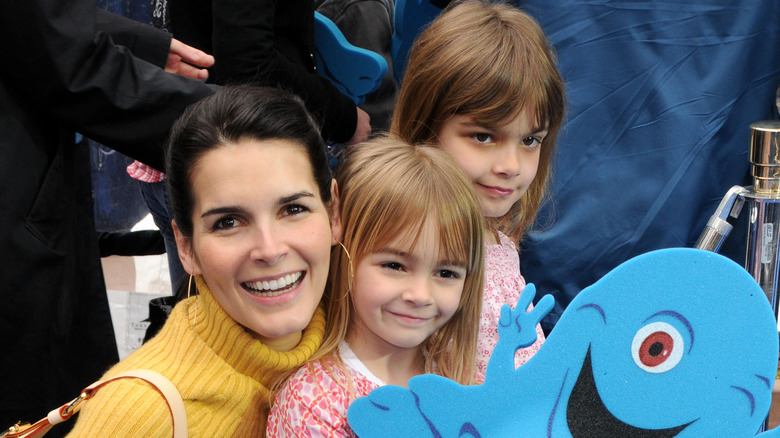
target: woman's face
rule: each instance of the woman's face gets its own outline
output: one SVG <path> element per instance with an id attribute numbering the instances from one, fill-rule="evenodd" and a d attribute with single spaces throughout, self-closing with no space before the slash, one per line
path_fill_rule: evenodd
<path id="1" fill-rule="evenodd" d="M 327 280 L 331 247 L 340 239 L 337 192 L 334 181 L 331 190 L 333 200 L 330 207 L 323 203 L 314 178 L 311 164 L 303 146 L 288 140 L 259 140 L 247 139 L 208 151 L 195 165 L 192 181 L 194 198 L 192 239 L 184 239 L 176 229 L 180 255 L 185 269 L 193 275 L 201 274 L 216 300 L 229 315 L 270 347 L 279 350 L 288 350 L 296 345 L 321 299 Z"/>

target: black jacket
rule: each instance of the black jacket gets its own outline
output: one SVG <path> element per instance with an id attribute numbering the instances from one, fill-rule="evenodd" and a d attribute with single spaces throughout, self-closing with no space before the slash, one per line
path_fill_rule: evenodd
<path id="1" fill-rule="evenodd" d="M 357 114 L 354 102 L 342 94 L 327 80 L 316 74 L 314 55 L 314 0 L 168 0 L 170 15 L 170 29 L 177 39 L 214 55 L 215 63 L 211 77 L 217 84 L 236 83 L 256 83 L 284 88 L 302 97 L 308 110 L 320 121 L 324 138 L 335 142 L 344 143 L 352 137 L 357 125 Z"/>
<path id="2" fill-rule="evenodd" d="M 170 45 L 170 35 L 147 26 L 98 10 L 93 0 L 5 0 L 0 3 L 0 54 L 4 61 L 0 73 L 0 304 L 0 429 L 20 420 L 37 421 L 52 409 L 74 397 L 118 359 L 107 301 L 94 226 L 90 181 L 90 161 L 86 145 L 73 144 L 76 131 L 157 168 L 163 168 L 163 145 L 173 122 L 189 104 L 211 93 L 214 88 L 197 81 L 165 73 L 157 66 L 133 55 L 164 65 Z M 100 29 L 111 29 L 111 36 Z"/>

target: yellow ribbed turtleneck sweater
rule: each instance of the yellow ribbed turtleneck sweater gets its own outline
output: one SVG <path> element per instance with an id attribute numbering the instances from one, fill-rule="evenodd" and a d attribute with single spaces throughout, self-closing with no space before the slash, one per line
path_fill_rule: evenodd
<path id="1" fill-rule="evenodd" d="M 195 325 L 191 329 L 184 300 L 176 305 L 163 328 L 156 336 L 107 372 L 103 379 L 132 369 L 148 369 L 156 371 L 171 380 L 183 397 L 189 428 L 189 437 L 264 437 L 269 405 L 269 385 L 279 373 L 299 367 L 320 347 L 326 321 L 322 309 L 317 309 L 298 346 L 289 352 L 277 352 L 255 339 L 217 304 L 202 279 L 197 278 L 199 294 L 196 306 L 190 304 L 190 319 L 197 313 Z M 86 402 L 69 437 L 172 437 L 171 416 L 161 395 L 140 379 L 120 379 L 101 388 L 94 397 Z"/>

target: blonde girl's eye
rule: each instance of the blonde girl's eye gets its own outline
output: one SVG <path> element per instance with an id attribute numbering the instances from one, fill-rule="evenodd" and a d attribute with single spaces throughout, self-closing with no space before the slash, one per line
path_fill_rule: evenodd
<path id="1" fill-rule="evenodd" d="M 380 265 L 383 267 L 392 270 L 396 271 L 400 271 L 404 270 L 404 266 L 400 263 L 396 262 L 385 262 Z"/>
<path id="2" fill-rule="evenodd" d="M 459 279 L 461 276 L 461 274 L 455 271 L 447 269 L 442 269 L 437 272 L 437 276 L 447 279 Z"/>

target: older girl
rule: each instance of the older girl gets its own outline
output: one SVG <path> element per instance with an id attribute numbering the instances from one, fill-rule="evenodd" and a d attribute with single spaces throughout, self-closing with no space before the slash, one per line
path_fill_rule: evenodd
<path id="1" fill-rule="evenodd" d="M 472 182 L 486 218 L 486 273 L 477 362 L 477 380 L 483 380 L 488 360 L 497 340 L 497 325 L 503 304 L 514 306 L 525 284 L 520 269 L 516 245 L 534 219 L 545 192 L 557 134 L 563 121 L 565 102 L 563 81 L 556 67 L 553 50 L 542 30 L 533 18 L 510 5 L 471 0 L 455 3 L 441 14 L 418 38 L 413 44 L 390 131 L 411 144 L 432 143 L 450 153 Z M 524 364 L 545 340 L 541 328 L 537 326 L 538 339 L 535 345 L 517 351 L 516 365 Z"/>

